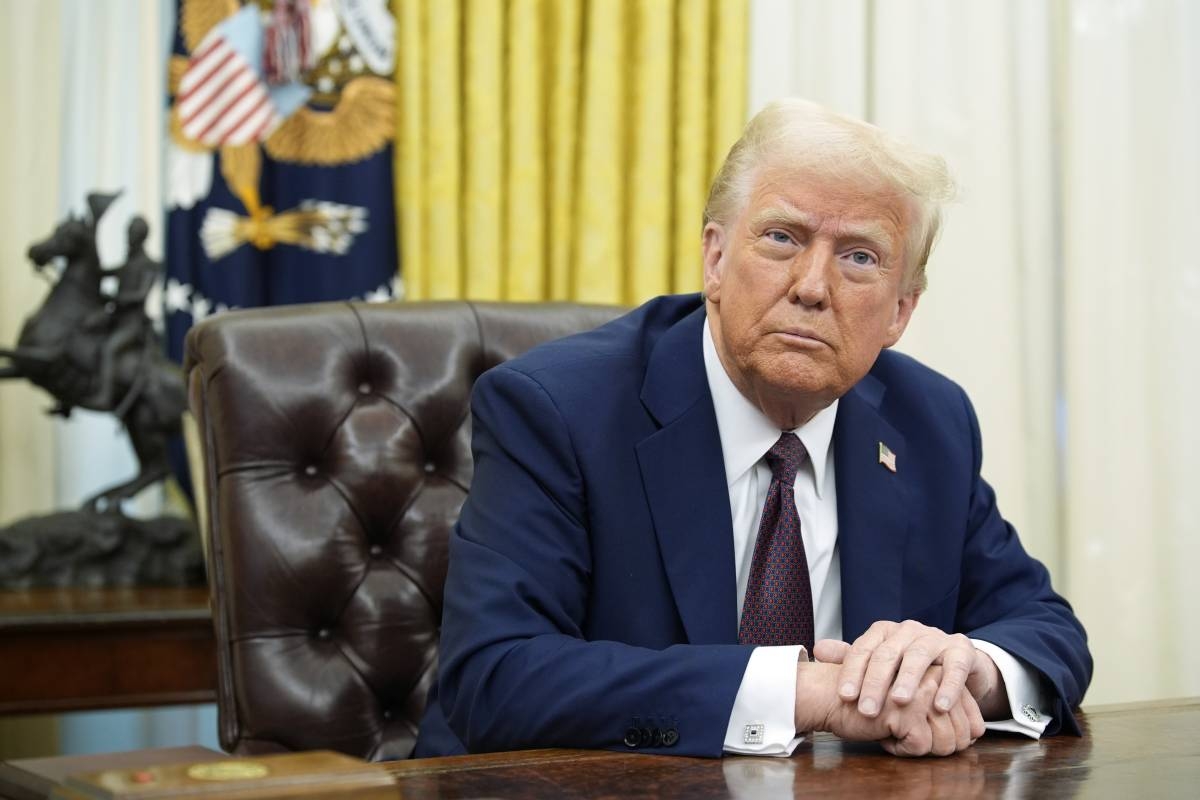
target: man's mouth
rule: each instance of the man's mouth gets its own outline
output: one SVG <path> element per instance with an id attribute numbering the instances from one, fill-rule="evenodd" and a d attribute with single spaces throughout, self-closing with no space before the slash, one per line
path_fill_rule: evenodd
<path id="1" fill-rule="evenodd" d="M 829 346 L 825 338 L 812 329 L 804 327 L 794 326 L 775 331 L 775 333 L 800 346 Z"/>

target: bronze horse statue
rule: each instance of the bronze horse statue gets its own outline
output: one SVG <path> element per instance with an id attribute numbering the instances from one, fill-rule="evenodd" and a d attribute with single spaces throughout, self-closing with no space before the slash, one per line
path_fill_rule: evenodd
<path id="1" fill-rule="evenodd" d="M 129 225 L 129 251 L 125 265 L 109 272 L 102 268 L 96 246 L 96 224 L 117 195 L 89 194 L 87 219 L 69 216 L 49 237 L 30 246 L 28 256 L 42 274 L 53 259 L 62 258 L 66 262 L 41 307 L 24 322 L 15 349 L 0 349 L 0 378 L 24 378 L 47 391 L 58 402 L 49 412 L 67 417 L 75 407 L 115 414 L 125 427 L 140 465 L 137 476 L 91 497 L 85 505 L 90 508 L 112 508 L 168 475 L 167 443 L 180 429 L 186 398 L 181 371 L 162 351 L 161 341 L 144 313 L 144 301 L 159 268 L 142 250 L 149 227 L 137 217 Z M 103 294 L 100 283 L 107 274 L 118 277 L 118 289 L 114 297 Z"/>

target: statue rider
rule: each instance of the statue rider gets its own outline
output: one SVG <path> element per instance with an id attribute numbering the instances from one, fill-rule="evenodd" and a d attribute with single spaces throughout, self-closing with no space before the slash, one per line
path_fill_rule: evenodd
<path id="1" fill-rule="evenodd" d="M 149 230 L 145 219 L 136 215 L 128 226 L 128 247 L 126 263 L 117 270 L 118 284 L 117 292 L 104 309 L 94 312 L 84 320 L 83 327 L 88 331 L 108 331 L 101 345 L 96 385 L 89 401 L 96 408 L 113 409 L 119 401 L 121 407 L 114 409 L 118 417 L 123 417 L 140 391 L 148 349 L 158 346 L 150 321 L 145 313 L 145 301 L 160 273 L 160 265 L 145 253 L 144 246 Z M 126 386 L 124 397 L 117 397 L 117 390 Z"/>

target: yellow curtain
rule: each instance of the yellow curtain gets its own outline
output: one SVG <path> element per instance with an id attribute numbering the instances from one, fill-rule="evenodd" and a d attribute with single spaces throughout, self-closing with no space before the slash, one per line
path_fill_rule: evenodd
<path id="1" fill-rule="evenodd" d="M 555 300 L 634 304 L 657 294 L 700 289 L 700 220 L 708 183 L 745 121 L 748 0 L 399 0 L 397 18 L 398 145 L 396 151 L 398 228 L 405 293 L 410 299 Z"/>

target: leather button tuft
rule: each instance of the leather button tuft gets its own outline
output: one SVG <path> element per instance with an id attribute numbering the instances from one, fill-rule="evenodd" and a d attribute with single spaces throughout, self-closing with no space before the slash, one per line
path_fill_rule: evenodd
<path id="1" fill-rule="evenodd" d="M 662 732 L 662 745 L 665 747 L 673 747 L 679 740 L 679 732 L 674 728 L 668 728 Z"/>
<path id="2" fill-rule="evenodd" d="M 431 461 L 427 461 L 424 465 L 423 469 L 425 473 L 430 474 L 434 473 L 436 470 L 436 465 Z"/>
<path id="3" fill-rule="evenodd" d="M 369 395 L 372 391 L 372 385 L 368 382 L 364 381 L 358 385 L 358 392 L 362 395 Z"/>
<path id="4" fill-rule="evenodd" d="M 383 547 L 378 544 L 374 544 L 370 546 L 369 551 L 370 555 L 374 557 L 380 557 L 383 553 Z"/>
<path id="5" fill-rule="evenodd" d="M 322 628 L 317 631 L 316 635 L 319 640 L 325 641 L 330 639 L 332 635 L 330 629 L 326 628 Z"/>
<path id="6" fill-rule="evenodd" d="M 317 475 L 318 471 L 315 465 L 310 464 L 305 467 L 304 470 L 305 475 L 312 477 Z"/>
<path id="7" fill-rule="evenodd" d="M 394 717 L 392 710 L 386 708 L 382 713 L 383 719 L 389 721 Z"/>
<path id="8" fill-rule="evenodd" d="M 626 746 L 632 748 L 638 748 L 641 744 L 641 729 L 637 727 L 629 727 L 625 733 L 623 742 Z"/>

